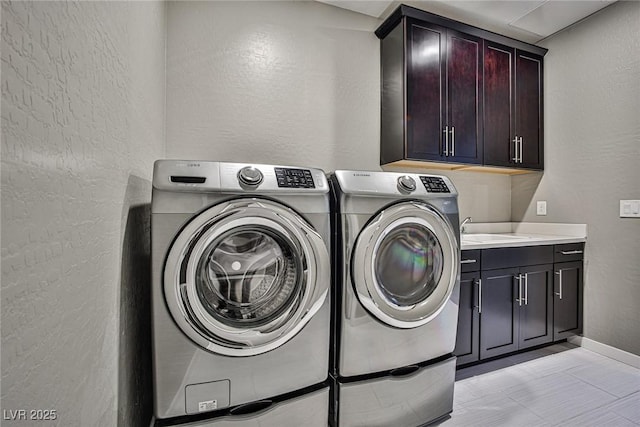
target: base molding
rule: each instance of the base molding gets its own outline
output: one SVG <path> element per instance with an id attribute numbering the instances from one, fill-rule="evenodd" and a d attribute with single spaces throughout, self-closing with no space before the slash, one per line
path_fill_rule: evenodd
<path id="1" fill-rule="evenodd" d="M 599 342 L 591 339 L 579 336 L 567 338 L 568 342 L 572 344 L 577 345 L 586 349 L 602 355 L 618 361 L 634 367 L 640 369 L 640 356 L 634 354 Z"/>

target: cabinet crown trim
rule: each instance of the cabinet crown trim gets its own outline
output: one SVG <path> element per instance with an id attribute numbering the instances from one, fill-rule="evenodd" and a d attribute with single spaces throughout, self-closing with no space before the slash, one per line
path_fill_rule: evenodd
<path id="1" fill-rule="evenodd" d="M 483 29 L 428 12 L 409 6 L 401 4 L 378 28 L 375 33 L 379 39 L 383 39 L 396 27 L 403 17 L 410 17 L 434 24 L 439 25 L 477 37 L 539 55 L 543 56 L 547 53 L 547 49 Z"/>

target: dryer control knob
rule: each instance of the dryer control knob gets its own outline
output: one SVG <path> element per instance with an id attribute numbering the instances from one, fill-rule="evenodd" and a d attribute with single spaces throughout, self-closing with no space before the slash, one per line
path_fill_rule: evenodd
<path id="1" fill-rule="evenodd" d="M 256 186 L 260 184 L 263 180 L 263 175 L 260 170 L 250 166 L 248 166 L 243 168 L 238 172 L 237 176 L 240 183 L 249 186 Z"/>
<path id="2" fill-rule="evenodd" d="M 404 193 L 408 193 L 412 192 L 416 190 L 416 184 L 414 179 L 407 175 L 398 178 L 397 182 L 398 184 L 397 185 L 399 190 Z"/>

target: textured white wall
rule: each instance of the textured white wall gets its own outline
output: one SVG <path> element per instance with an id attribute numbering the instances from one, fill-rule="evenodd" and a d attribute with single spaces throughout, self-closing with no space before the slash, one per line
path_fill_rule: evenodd
<path id="1" fill-rule="evenodd" d="M 588 227 L 585 288 L 584 336 L 598 341 L 640 355 L 640 309 L 640 219 L 619 218 L 619 199 L 640 199 L 640 2 L 625 1 L 616 3 L 577 25 L 547 40 L 544 45 L 550 50 L 545 58 L 545 171 L 543 176 L 519 176 L 512 179 L 512 207 L 514 220 L 587 223 Z M 547 217 L 535 216 L 536 200 L 547 200 Z"/>
<path id="2" fill-rule="evenodd" d="M 148 326 L 148 207 L 150 201 L 152 161 L 164 156 L 165 48 L 165 5 L 160 2 L 3 2 L 1 59 L 2 189 L 2 410 L 56 409 L 58 421 L 42 425 L 87 426 L 140 425 L 150 417 L 149 363 Z M 3 420 L 3 425 L 33 425 L 42 423 Z"/>
<path id="3" fill-rule="evenodd" d="M 168 3 L 167 65 L 167 157 L 304 165 L 320 167 L 328 172 L 337 169 L 379 170 L 380 86 L 379 41 L 373 33 L 382 21 L 317 2 L 229 2 L 194 2 L 181 1 Z M 511 216 L 511 179 L 505 176 L 456 172 L 447 172 L 459 189 L 461 216 L 473 216 L 475 221 L 508 221 Z"/>

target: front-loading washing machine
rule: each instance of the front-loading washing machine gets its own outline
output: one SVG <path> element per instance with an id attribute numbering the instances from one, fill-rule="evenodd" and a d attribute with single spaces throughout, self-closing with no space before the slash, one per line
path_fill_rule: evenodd
<path id="1" fill-rule="evenodd" d="M 423 174 L 405 174 L 388 172 L 337 171 L 330 176 L 333 198 L 334 307 L 332 333 L 333 421 L 340 426 L 367 425 L 417 426 L 448 414 L 452 409 L 455 368 L 455 358 L 452 353 L 455 347 L 458 311 L 460 256 L 457 192 L 448 177 Z"/>
<path id="2" fill-rule="evenodd" d="M 327 391 L 330 315 L 330 267 L 329 252 L 330 228 L 328 183 L 322 170 L 310 168 L 203 161 L 158 160 L 154 165 L 152 204 L 152 315 L 155 418 L 159 420 L 185 416 L 188 420 L 219 416 L 223 426 L 230 415 L 247 417 L 249 413 L 276 411 L 271 406 L 296 402 L 291 407 L 303 414 L 326 414 L 307 420 L 313 425 L 326 425 Z M 205 425 L 217 425 L 213 419 Z"/>

